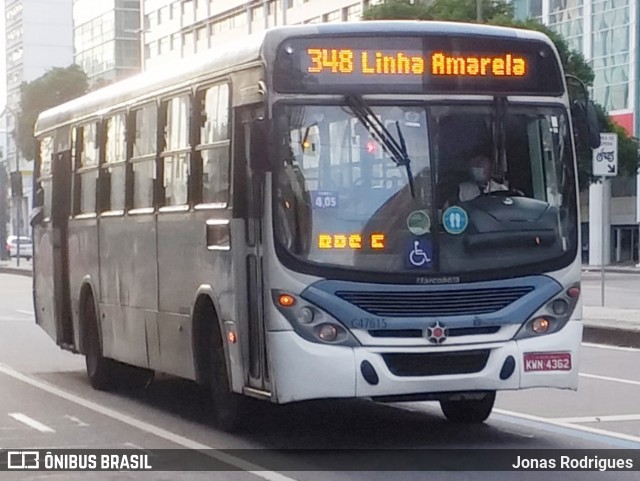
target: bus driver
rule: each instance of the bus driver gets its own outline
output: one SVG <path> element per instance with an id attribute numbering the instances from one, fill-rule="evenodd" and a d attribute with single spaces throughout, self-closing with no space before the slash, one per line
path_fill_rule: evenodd
<path id="1" fill-rule="evenodd" d="M 471 158 L 468 163 L 468 171 L 470 179 L 464 181 L 459 184 L 458 193 L 459 200 L 463 202 L 471 200 L 481 195 L 497 191 L 503 191 L 508 190 L 508 187 L 496 181 L 491 178 L 491 160 L 485 155 L 481 154 Z"/>

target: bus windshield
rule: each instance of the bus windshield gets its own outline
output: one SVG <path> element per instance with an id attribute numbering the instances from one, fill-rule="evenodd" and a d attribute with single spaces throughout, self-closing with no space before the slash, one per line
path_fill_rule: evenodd
<path id="1" fill-rule="evenodd" d="M 411 105 L 374 104 L 366 106 L 393 144 L 402 145 L 408 163 L 400 164 L 368 121 L 347 105 L 286 105 L 279 108 L 276 121 L 280 149 L 275 177 L 275 227 L 277 242 L 299 261 L 323 266 L 383 273 L 438 274 L 475 273 L 527 266 L 543 271 L 573 259 L 577 246 L 575 191 L 569 123 L 563 107 L 496 103 Z"/>

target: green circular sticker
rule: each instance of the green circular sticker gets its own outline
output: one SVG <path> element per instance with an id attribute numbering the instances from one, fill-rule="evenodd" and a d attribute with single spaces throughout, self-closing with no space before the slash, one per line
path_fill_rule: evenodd
<path id="1" fill-rule="evenodd" d="M 411 233 L 418 236 L 426 234 L 430 232 L 430 227 L 431 225 L 430 218 L 427 212 L 423 210 L 419 210 L 411 212 L 407 219 L 407 227 Z"/>

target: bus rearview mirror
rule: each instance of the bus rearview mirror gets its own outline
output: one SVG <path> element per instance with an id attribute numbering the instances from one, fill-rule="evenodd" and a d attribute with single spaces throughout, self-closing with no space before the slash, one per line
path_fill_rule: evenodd
<path id="1" fill-rule="evenodd" d="M 578 134 L 579 139 L 584 146 L 594 149 L 600 146 L 600 127 L 597 112 L 593 103 L 588 100 L 576 100 L 571 108 L 574 121 L 574 126 Z"/>
<path id="2" fill-rule="evenodd" d="M 589 145 L 593 150 L 599 147 L 601 142 L 600 137 L 600 127 L 597 112 L 594 105 L 592 101 L 586 101 L 586 118 L 588 129 L 588 135 Z"/>

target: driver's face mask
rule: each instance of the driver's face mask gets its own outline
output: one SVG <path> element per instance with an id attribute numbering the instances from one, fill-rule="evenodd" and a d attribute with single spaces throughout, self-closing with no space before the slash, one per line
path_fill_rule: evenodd
<path id="1" fill-rule="evenodd" d="M 470 169 L 473 177 L 476 182 L 485 182 L 487 181 L 487 177 L 485 169 L 481 167 L 474 167 Z"/>

